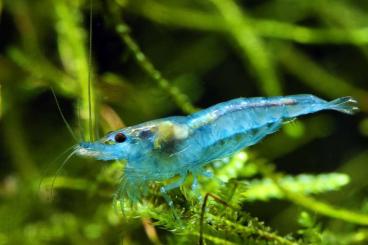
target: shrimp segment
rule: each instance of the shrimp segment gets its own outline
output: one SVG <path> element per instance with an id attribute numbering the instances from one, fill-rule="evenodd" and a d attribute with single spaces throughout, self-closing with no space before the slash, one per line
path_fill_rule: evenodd
<path id="1" fill-rule="evenodd" d="M 135 202 L 140 200 L 141 195 L 147 193 L 148 184 L 152 181 L 163 180 L 179 175 L 179 180 L 161 188 L 161 193 L 172 208 L 173 203 L 167 193 L 171 189 L 179 187 L 184 181 L 188 173 L 199 174 L 203 172 L 202 168 L 207 163 L 230 155 L 244 148 L 255 144 L 268 135 L 277 131 L 283 124 L 300 116 L 324 110 L 335 110 L 343 113 L 352 114 L 358 110 L 357 101 L 350 97 L 343 97 L 329 102 L 312 95 L 305 95 L 246 98 L 235 99 L 218 104 L 188 116 L 182 116 L 170 117 L 151 121 L 115 131 L 94 142 L 81 142 L 77 151 L 79 155 L 87 156 L 102 160 L 126 160 L 127 162 L 118 195 L 121 199 L 125 198 Z"/>
<path id="2" fill-rule="evenodd" d="M 227 156 L 245 147 L 255 144 L 268 135 L 277 131 L 283 123 L 293 120 L 299 116 L 308 114 L 323 110 L 336 110 L 344 113 L 351 114 L 359 109 L 355 106 L 356 102 L 352 97 L 345 97 L 329 102 L 326 101 L 312 95 L 292 95 L 294 96 L 272 97 L 266 98 L 262 97 L 252 98 L 244 98 L 236 99 L 221 103 L 192 115 L 188 123 L 192 130 L 192 136 L 189 140 L 197 143 L 201 148 L 198 152 L 202 157 L 199 162 L 206 162 Z"/>

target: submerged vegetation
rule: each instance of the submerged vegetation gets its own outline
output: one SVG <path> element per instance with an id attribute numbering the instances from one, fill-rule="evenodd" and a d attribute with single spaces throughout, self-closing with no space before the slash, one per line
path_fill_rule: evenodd
<path id="1" fill-rule="evenodd" d="M 368 244 L 368 202 L 367 198 L 368 174 L 368 82 L 368 4 L 363 2 L 323 0 L 312 1 L 304 0 L 245 1 L 225 0 L 117 0 L 113 1 L 65 0 L 0 0 L 0 123 L 1 127 L 0 184 L 0 244 L 297 244 Z M 222 101 L 238 97 L 265 96 L 310 93 L 329 100 L 348 95 L 358 99 L 361 112 L 354 116 L 328 112 L 302 118 L 289 124 L 262 142 L 231 157 L 207 164 L 214 177 L 200 177 L 200 193 L 192 193 L 190 176 L 182 187 L 169 192 L 181 220 L 176 219 L 159 192 L 162 183 L 152 183 L 149 195 L 136 205 L 121 203 L 113 198 L 119 184 L 124 162 L 101 162 L 73 157 L 60 169 L 61 164 L 68 157 L 61 153 L 75 143 L 62 120 L 50 88 L 54 89 L 63 112 L 78 140 L 96 138 L 106 132 L 152 119 L 177 114 L 187 114 Z"/>

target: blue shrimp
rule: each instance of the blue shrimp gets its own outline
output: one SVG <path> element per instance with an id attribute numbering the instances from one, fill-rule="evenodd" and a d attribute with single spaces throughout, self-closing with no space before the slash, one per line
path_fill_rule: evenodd
<path id="1" fill-rule="evenodd" d="M 191 172 L 196 183 L 196 176 L 204 174 L 203 166 L 210 162 L 230 155 L 244 148 L 255 144 L 268 135 L 277 131 L 283 124 L 300 116 L 324 110 L 335 110 L 343 113 L 352 114 L 358 110 L 356 106 L 357 101 L 350 97 L 343 97 L 329 102 L 312 95 L 299 95 L 270 97 L 240 98 L 217 104 L 213 106 L 188 116 L 176 116 L 150 121 L 108 133 L 105 137 L 93 142 L 81 142 L 75 150 L 78 155 L 90 157 L 100 160 L 127 160 L 120 186 L 117 195 L 122 200 L 126 198 L 133 202 L 139 201 L 142 195 L 147 194 L 148 184 L 153 181 L 161 181 L 175 176 L 179 176 L 178 180 L 159 189 L 171 208 L 173 203 L 167 192 L 182 185 L 187 175 Z"/>

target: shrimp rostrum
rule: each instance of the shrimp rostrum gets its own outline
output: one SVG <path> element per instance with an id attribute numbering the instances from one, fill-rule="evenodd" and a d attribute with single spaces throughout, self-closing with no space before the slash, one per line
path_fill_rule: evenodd
<path id="1" fill-rule="evenodd" d="M 244 148 L 255 144 L 268 135 L 277 131 L 283 124 L 300 116 L 324 110 L 335 110 L 343 113 L 352 114 L 358 110 L 357 101 L 350 97 L 344 97 L 331 101 L 325 101 L 315 96 L 306 94 L 307 95 L 298 95 L 271 97 L 240 98 L 221 103 L 187 116 L 176 116 L 150 121 L 108 133 L 105 137 L 93 142 L 83 142 L 78 145 L 76 151 L 79 155 L 91 157 L 100 160 L 127 160 L 118 193 L 118 197 L 122 199 L 126 198 L 133 202 L 139 201 L 142 195 L 147 194 L 148 184 L 153 181 L 161 181 L 175 176 L 179 176 L 178 180 L 165 186 L 160 189 L 163 196 L 171 207 L 173 204 L 167 193 L 171 189 L 179 187 L 185 180 L 186 176 L 190 173 L 195 177 L 204 173 L 203 166 L 210 162 L 230 155 Z"/>

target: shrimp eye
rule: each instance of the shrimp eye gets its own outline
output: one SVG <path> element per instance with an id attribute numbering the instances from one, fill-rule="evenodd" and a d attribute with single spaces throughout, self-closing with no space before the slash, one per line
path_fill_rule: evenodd
<path id="1" fill-rule="evenodd" d="M 114 138 L 117 143 L 124 143 L 122 142 L 126 141 L 127 138 L 125 134 L 121 133 L 117 133 Z"/>

